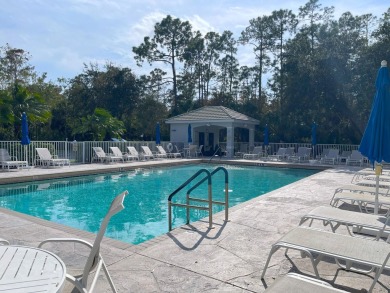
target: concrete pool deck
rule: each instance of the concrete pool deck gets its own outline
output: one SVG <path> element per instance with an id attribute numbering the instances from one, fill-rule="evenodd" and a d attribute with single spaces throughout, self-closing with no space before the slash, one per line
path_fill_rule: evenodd
<path id="1" fill-rule="evenodd" d="M 200 221 L 174 230 L 170 233 L 136 246 L 106 238 L 103 242 L 101 252 L 119 292 L 262 292 L 277 278 L 291 271 L 302 273 L 313 277 L 314 273 L 309 259 L 300 257 L 299 252 L 289 251 L 288 259 L 281 250 L 274 254 L 264 280 L 260 279 L 271 245 L 299 223 L 300 217 L 315 207 L 328 204 L 336 187 L 350 183 L 354 173 L 361 168 L 342 165 L 336 165 L 304 179 L 266 194 L 229 209 L 229 222 L 224 222 L 224 212 L 214 215 L 214 229 L 208 229 L 208 223 Z M 92 241 L 95 237 L 90 233 L 70 228 L 0 208 L 0 237 L 8 239 L 13 244 L 36 246 L 47 237 L 76 237 Z M 56 174 L 61 177 L 69 175 L 73 176 L 91 173 L 124 170 L 131 167 L 144 167 L 154 165 L 184 163 L 188 160 L 161 160 L 156 162 L 102 165 L 98 164 L 75 165 L 58 169 L 45 169 L 37 168 L 8 172 L 0 172 L 0 184 L 13 181 L 38 180 Z M 353 292 L 366 292 L 372 283 L 373 275 L 364 275 L 340 270 L 333 260 L 325 258 L 318 267 L 321 278 L 337 288 Z M 58 246 L 49 246 L 44 247 L 58 254 L 66 262 L 68 273 L 80 273 L 87 251 L 69 244 Z M 390 281 L 390 272 L 384 271 L 374 289 L 374 292 L 388 292 Z M 95 292 L 111 292 L 109 285 L 102 273 Z M 72 286 L 67 282 L 64 292 L 72 292 Z M 234 160 L 234 163 L 250 164 L 250 161 Z M 281 162 L 264 164 L 284 166 Z M 256 165 L 265 165 L 257 160 Z M 324 166 L 313 166 L 320 168 Z"/>

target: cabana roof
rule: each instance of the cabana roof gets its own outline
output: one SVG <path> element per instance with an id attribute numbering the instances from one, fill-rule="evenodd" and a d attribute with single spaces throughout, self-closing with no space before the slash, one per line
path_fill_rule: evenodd
<path id="1" fill-rule="evenodd" d="M 248 124 L 259 124 L 259 121 L 255 119 L 243 114 L 230 109 L 223 106 L 204 106 L 204 107 L 185 113 L 179 115 L 168 119 L 166 121 L 167 124 L 178 123 L 182 123 L 205 122 L 244 122 Z"/>

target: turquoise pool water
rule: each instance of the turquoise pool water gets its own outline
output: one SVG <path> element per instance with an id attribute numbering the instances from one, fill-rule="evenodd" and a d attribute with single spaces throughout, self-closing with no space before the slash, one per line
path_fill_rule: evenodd
<path id="1" fill-rule="evenodd" d="M 77 177 L 68 179 L 42 181 L 22 184 L 3 185 L 0 190 L 0 206 L 6 208 L 72 227 L 96 233 L 105 214 L 112 200 L 116 195 L 125 190 L 130 191 L 124 202 L 125 209 L 113 217 L 108 227 L 106 236 L 129 243 L 138 244 L 168 232 L 167 198 L 171 193 L 201 168 L 205 168 L 212 172 L 218 165 L 186 165 L 178 167 L 168 167 L 152 169 L 141 169 L 113 174 Z M 259 167 L 231 166 L 224 166 L 228 170 L 229 178 L 229 206 L 233 206 L 311 175 L 317 172 L 312 170 Z M 224 201 L 224 172 L 218 172 L 213 178 L 213 199 Z M 173 207 L 173 227 L 178 227 L 185 223 L 186 214 L 183 208 Z M 208 215 L 206 211 L 191 210 L 191 221 L 196 221 Z M 207 199 L 207 183 L 203 183 L 194 194 L 198 197 Z M 173 202 L 185 202 L 185 195 L 188 187 L 174 197 Z M 213 207 L 214 212 L 222 211 L 223 207 L 217 205 Z"/>

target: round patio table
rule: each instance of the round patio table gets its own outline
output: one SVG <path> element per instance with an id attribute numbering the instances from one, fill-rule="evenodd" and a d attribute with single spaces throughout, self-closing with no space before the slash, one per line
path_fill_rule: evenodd
<path id="1" fill-rule="evenodd" d="M 48 251 L 39 248 L 14 245 L 0 245 L 0 292 L 26 293 L 33 292 L 62 292 L 66 274 L 66 267 L 62 260 L 56 255 Z"/>

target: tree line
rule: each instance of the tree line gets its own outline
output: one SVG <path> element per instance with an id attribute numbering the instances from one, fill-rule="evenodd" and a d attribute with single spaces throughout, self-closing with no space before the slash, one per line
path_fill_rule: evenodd
<path id="1" fill-rule="evenodd" d="M 122 137 L 129 140 L 153 140 L 156 122 L 161 122 L 168 118 L 207 105 L 222 105 L 260 120 L 260 126 L 256 133 L 256 141 L 261 141 L 264 125 L 269 125 L 271 142 L 310 142 L 311 124 L 316 121 L 318 143 L 359 143 L 369 115 L 375 91 L 375 78 L 382 59 L 390 60 L 390 8 L 379 17 L 369 14 L 355 16 L 348 12 L 343 13 L 337 20 L 334 16 L 334 7 L 323 7 L 318 0 L 311 0 L 294 12 L 285 8 L 250 20 L 248 25 L 237 38 L 231 31 L 201 33 L 194 30 L 189 22 L 168 15 L 154 26 L 153 36 L 145 36 L 142 43 L 131 48 L 138 66 L 151 65 L 153 69 L 149 74 L 137 75 L 138 68 L 127 68 L 108 62 L 103 67 L 96 64 L 85 64 L 82 72 L 73 78 L 47 82 L 46 73 L 39 75 L 30 63 L 31 56 L 26 51 L 7 44 L 0 48 L 0 140 L 19 140 L 21 129 L 21 113 L 26 111 L 30 124 L 30 135 L 33 140 L 104 140 Z M 238 52 L 240 47 L 252 48 L 253 61 L 251 66 L 239 65 Z M 169 140 L 169 130 L 165 124 L 161 123 L 162 139 Z"/>

